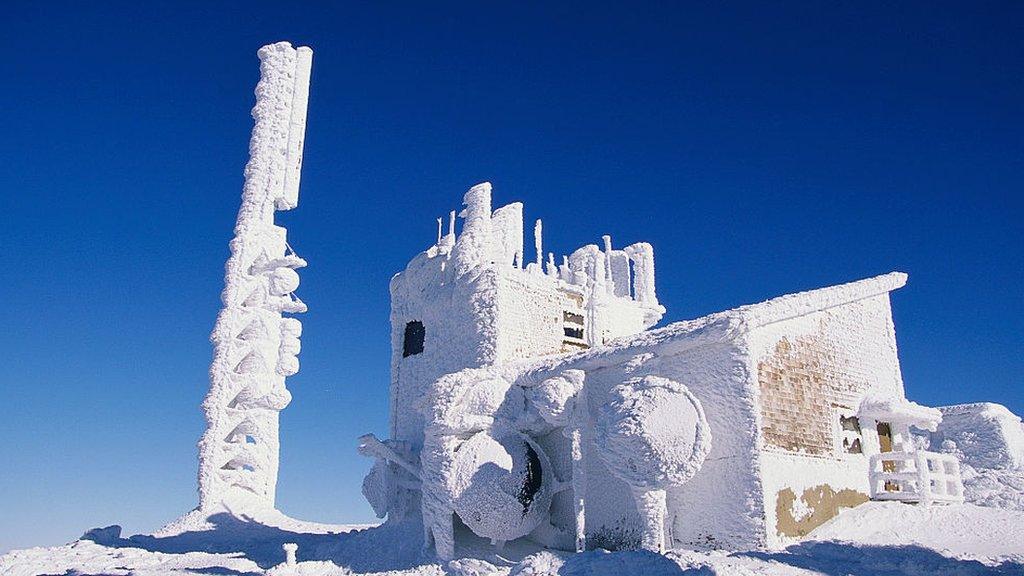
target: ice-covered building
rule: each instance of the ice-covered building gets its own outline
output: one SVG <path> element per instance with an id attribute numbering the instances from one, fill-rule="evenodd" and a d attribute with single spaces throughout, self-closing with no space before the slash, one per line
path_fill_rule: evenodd
<path id="1" fill-rule="evenodd" d="M 906 274 L 892 273 L 847 284 L 799 293 L 652 330 L 665 312 L 655 294 L 653 250 L 646 242 L 615 250 L 606 236 L 602 247 L 588 244 L 558 262 L 551 253 L 543 257 L 540 221 L 535 226 L 535 256 L 524 267 L 522 205 L 517 202 L 492 211 L 490 185 L 484 182 L 465 194 L 462 233 L 455 235 L 454 211 L 445 235 L 439 226 L 437 243 L 418 255 L 391 282 L 392 314 L 391 438 L 382 442 L 369 435 L 361 439 L 361 451 L 379 458 L 363 487 L 377 513 L 394 521 L 423 521 L 425 540 L 443 557 L 453 556 L 460 533 L 472 532 L 497 544 L 522 537 L 560 548 L 700 546 L 735 548 L 779 545 L 802 536 L 840 511 L 872 498 L 929 501 L 962 499 L 955 458 L 916 451 L 908 428 L 934 429 L 941 414 L 905 400 L 888 293 L 905 285 Z"/>
<path id="2" fill-rule="evenodd" d="M 665 311 L 656 298 L 653 248 L 645 242 L 614 249 L 610 237 L 559 259 L 543 251 L 541 221 L 534 224 L 534 258 L 524 258 L 523 205 L 515 203 L 493 210 L 490 184 L 483 183 L 466 192 L 460 233 L 452 211 L 446 233 L 439 219 L 436 243 L 414 258 L 391 282 L 390 438 L 361 437 L 360 452 L 377 459 L 362 488 L 379 516 L 422 527 L 423 544 L 450 559 L 460 543 L 486 537 L 495 545 L 522 539 L 559 549 L 696 546 L 738 549 L 779 545 L 798 538 L 844 509 L 873 498 L 930 503 L 963 499 L 956 455 L 917 450 L 910 427 L 936 432 L 942 413 L 905 400 L 888 294 L 906 282 L 901 272 L 796 294 L 654 329 Z M 280 42 L 260 49 L 261 69 L 245 183 L 216 326 L 210 391 L 204 403 L 208 426 L 200 442 L 200 507 L 190 515 L 205 519 L 223 510 L 245 515 L 273 509 L 278 467 L 278 415 L 292 399 L 284 381 L 298 370 L 301 323 L 290 315 L 307 310 L 295 294 L 304 262 L 292 250 L 274 212 L 297 206 L 312 52 Z"/>

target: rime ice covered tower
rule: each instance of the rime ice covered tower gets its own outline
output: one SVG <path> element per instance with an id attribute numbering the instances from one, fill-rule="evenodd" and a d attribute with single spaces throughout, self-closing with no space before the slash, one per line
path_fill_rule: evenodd
<path id="1" fill-rule="evenodd" d="M 379 515 L 395 519 L 420 519 L 424 506 L 419 485 L 421 455 L 430 424 L 424 417 L 429 397 L 437 391 L 436 381 L 444 375 L 467 368 L 503 365 L 517 361 L 585 350 L 618 337 L 639 333 L 657 323 L 665 311 L 655 296 L 653 250 L 649 244 L 637 243 L 617 251 L 605 235 L 602 247 L 588 244 L 556 262 L 554 254 L 543 254 L 541 221 L 534 224 L 535 258 L 524 259 L 523 205 L 517 202 L 492 210 L 490 183 L 481 183 L 471 188 L 464 196 L 462 233 L 455 235 L 455 211 L 451 213 L 446 234 L 439 218 L 437 242 L 412 260 L 391 282 L 391 328 L 392 358 L 390 439 L 382 443 L 368 435 L 362 439 L 361 452 L 380 458 L 364 484 L 364 490 Z"/>
<path id="2" fill-rule="evenodd" d="M 300 281 L 295 270 L 307 264 L 289 248 L 285 228 L 274 224 L 275 211 L 292 209 L 297 206 L 312 53 L 308 47 L 295 48 L 283 41 L 259 49 L 261 78 L 256 88 L 256 104 L 251 113 L 255 121 L 250 144 L 250 158 L 246 166 L 242 200 L 226 267 L 221 310 L 211 337 L 215 354 L 210 370 L 211 388 L 203 404 L 208 426 L 200 442 L 200 510 L 207 510 L 226 503 L 236 506 L 274 506 L 279 454 L 279 413 L 292 399 L 285 385 L 285 378 L 298 372 L 300 321 L 284 315 L 305 312 L 307 307 L 293 293 Z"/>

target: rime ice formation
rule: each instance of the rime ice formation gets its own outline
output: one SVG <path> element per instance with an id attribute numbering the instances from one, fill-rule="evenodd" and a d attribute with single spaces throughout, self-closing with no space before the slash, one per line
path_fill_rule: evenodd
<path id="1" fill-rule="evenodd" d="M 385 456 L 376 464 L 363 489 L 376 511 L 396 520 L 424 521 L 424 534 L 445 556 L 455 553 L 453 514 L 461 509 L 460 520 L 482 536 L 500 542 L 528 536 L 571 547 L 584 536 L 576 528 L 551 525 L 548 501 L 562 498 L 573 482 L 563 482 L 548 459 L 545 444 L 535 437 L 538 431 L 564 430 L 561 442 L 576 446 L 576 474 L 565 472 L 581 489 L 584 407 L 574 408 L 575 416 L 559 415 L 556 397 L 543 409 L 527 408 L 525 389 L 498 373 L 482 375 L 472 371 L 513 361 L 586 349 L 620 336 L 637 333 L 656 323 L 664 312 L 645 271 L 652 270 L 652 251 L 648 245 L 635 245 L 623 250 L 588 246 L 565 258 L 560 268 L 550 254 L 545 268 L 541 223 L 534 224 L 534 258 L 523 256 L 523 204 L 515 203 L 492 210 L 490 183 L 481 183 L 465 194 L 462 231 L 456 238 L 452 221 L 448 232 L 392 280 L 392 400 L 391 439 L 381 442 L 395 458 L 420 464 L 418 473 Z M 481 486 L 463 486 L 452 470 L 475 470 Z M 515 522 L 508 519 L 508 508 L 522 508 Z M 566 372 L 582 387 L 582 372 Z M 562 425 L 548 423 L 543 417 L 566 420 Z M 576 498 L 580 516 L 583 504 Z"/>
<path id="2" fill-rule="evenodd" d="M 910 429 L 935 430 L 942 414 L 905 400 L 888 295 L 906 282 L 900 272 L 784 297 L 653 330 L 665 311 L 656 297 L 653 248 L 643 241 L 616 250 L 609 235 L 560 257 L 544 252 L 542 221 L 534 220 L 534 254 L 524 255 L 524 207 L 519 201 L 494 209 L 490 183 L 480 183 L 465 193 L 462 210 L 438 219 L 436 241 L 391 280 L 391 405 L 389 438 L 360 437 L 359 452 L 375 460 L 362 489 L 376 513 L 391 524 L 413 526 L 440 558 L 454 558 L 464 528 L 497 546 L 527 540 L 550 548 L 581 551 L 597 547 L 663 549 L 682 546 L 778 546 L 802 537 L 840 510 L 872 498 L 928 503 L 962 501 L 959 469 L 948 454 L 917 450 Z M 238 502 L 272 506 L 277 467 L 277 416 L 291 399 L 283 380 L 297 370 L 301 323 L 281 314 L 306 310 L 293 294 L 300 281 L 294 269 L 306 264 L 291 252 L 272 214 L 296 206 L 310 52 L 279 44 L 263 48 L 251 158 L 217 326 L 211 392 L 205 404 L 210 426 L 201 443 L 201 509 Z M 464 220 L 456 234 L 456 213 Z"/>
<path id="3" fill-rule="evenodd" d="M 931 441 L 932 450 L 957 451 L 964 464 L 983 469 L 1024 470 L 1024 425 L 1019 417 L 1000 404 L 990 403 L 977 403 L 940 407 L 941 423 L 937 428 L 932 428 Z"/>
<path id="4" fill-rule="evenodd" d="M 502 548 L 507 542 L 528 540 L 550 548 L 581 551 L 592 548 L 746 547 L 781 546 L 804 536 L 840 511 L 868 500 L 900 500 L 925 504 L 963 501 L 958 464 L 945 454 L 924 451 L 912 442 L 911 429 L 934 430 L 942 414 L 905 400 L 888 294 L 904 285 L 907 276 L 897 273 L 783 297 L 652 330 L 665 311 L 656 298 L 653 248 L 641 242 L 616 250 L 609 235 L 560 258 L 544 253 L 542 221 L 534 221 L 534 255 L 523 256 L 523 205 L 518 202 L 493 210 L 490 184 L 482 182 L 465 193 L 462 231 L 456 235 L 453 211 L 446 235 L 440 220 L 437 241 L 391 280 L 392 367 L 390 439 L 362 438 L 360 451 L 377 459 L 362 488 L 376 511 L 390 523 L 421 526 L 424 544 L 446 559 L 456 557 L 462 527 Z"/>
<path id="5" fill-rule="evenodd" d="M 921 406 L 905 399 L 891 396 L 882 398 L 869 396 L 861 402 L 857 417 L 862 421 L 886 422 L 891 435 L 890 439 L 891 451 L 870 455 L 869 464 L 869 481 L 871 485 L 873 499 L 907 501 L 928 504 L 938 501 L 962 503 L 965 499 L 959 460 L 955 456 L 918 449 L 909 427 L 914 427 L 921 431 L 935 431 L 942 418 L 942 413 L 936 409 Z M 901 488 L 897 490 L 890 488 L 898 484 Z"/>
<path id="6" fill-rule="evenodd" d="M 942 421 L 929 435 L 930 449 L 960 460 L 963 470 L 964 497 L 966 501 L 978 505 L 1024 511 L 1024 425 L 1019 417 L 1002 405 L 984 402 L 941 407 Z"/>
<path id="7" fill-rule="evenodd" d="M 657 376 L 647 376 L 643 378 L 629 380 L 611 390 L 611 399 L 602 406 L 596 423 L 598 455 L 612 474 L 627 484 L 633 493 L 643 524 L 642 547 L 662 553 L 665 548 L 666 489 L 683 485 L 699 471 L 710 449 L 711 434 L 701 403 L 682 384 Z"/>
<path id="8" fill-rule="evenodd" d="M 1006 556 L 1024 559 L 1024 434 L 1020 419 L 1000 405 L 982 403 L 932 409 L 906 400 L 888 295 L 907 281 L 901 272 L 786 296 L 654 329 L 665 311 L 656 297 L 652 246 L 642 242 L 616 250 L 609 235 L 559 258 L 544 251 L 542 221 L 534 222 L 534 255 L 524 255 L 524 206 L 517 202 L 492 210 L 490 183 L 477 184 L 465 194 L 462 232 L 456 235 L 456 210 L 438 221 L 436 241 L 391 279 L 391 437 L 360 436 L 358 451 L 375 460 L 362 491 L 385 525 L 374 528 L 318 525 L 289 518 L 273 508 L 278 461 L 278 414 L 291 400 L 284 380 L 297 372 L 302 323 L 286 315 L 307 309 L 294 295 L 304 261 L 293 253 L 273 214 L 297 205 L 311 53 L 281 42 L 260 49 L 261 71 L 246 178 L 215 331 L 210 393 L 204 404 L 209 426 L 200 443 L 200 507 L 153 534 L 122 538 L 118 525 L 88 531 L 80 541 L 58 548 L 20 551 L 0 557 L 0 574 L 16 576 L 46 573 L 263 573 L 274 576 L 376 574 L 679 574 L 681 570 L 723 573 L 958 573 L 1019 572 L 1020 563 L 998 564 Z M 769 553 L 797 540 L 841 539 L 843 543 L 812 542 Z M 719 549 L 762 550 L 726 554 Z"/>
<path id="9" fill-rule="evenodd" d="M 902 422 L 920 429 L 934 432 L 943 418 L 941 411 L 935 408 L 925 407 L 900 397 L 881 397 L 867 396 L 860 404 L 858 411 L 858 417 L 862 419 L 874 419 L 878 421 L 895 422 Z"/>
<path id="10" fill-rule="evenodd" d="M 274 223 L 275 211 L 293 209 L 297 206 L 312 50 L 283 42 L 263 47 L 259 52 L 261 78 L 256 88 L 256 104 L 252 111 L 254 121 L 241 204 L 225 270 L 225 287 L 221 297 L 223 305 L 211 337 L 215 354 L 210 370 L 211 388 L 203 405 L 208 427 L 200 442 L 200 509 L 209 509 L 228 502 L 274 506 L 279 457 L 278 414 L 292 399 L 285 385 L 286 377 L 297 373 L 302 325 L 299 320 L 283 315 L 306 312 L 306 306 L 293 294 L 300 281 L 295 270 L 307 264 L 293 252 L 286 239 L 286 230 Z"/>

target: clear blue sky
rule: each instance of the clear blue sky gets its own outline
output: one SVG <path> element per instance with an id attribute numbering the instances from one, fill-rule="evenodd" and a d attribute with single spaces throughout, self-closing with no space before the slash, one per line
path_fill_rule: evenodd
<path id="1" fill-rule="evenodd" d="M 835 3 L 696 3 L 521 5 L 381 2 L 308 7 L 295 3 L 132 3 L 7 4 L 0 44 L 0 251 L 4 368 L 0 377 L 0 549 L 69 541 L 91 527 L 120 522 L 131 532 L 153 529 L 195 506 L 196 441 L 201 434 L 212 328 L 246 159 L 259 45 L 284 39 L 316 50 L 300 208 L 283 216 L 293 246 L 310 262 L 298 293 L 308 303 L 300 374 L 288 380 L 295 399 L 283 415 L 279 507 L 298 518 L 337 522 L 371 519 L 358 487 L 369 462 L 355 454 L 355 438 L 366 431 L 386 435 L 388 371 L 388 279 L 434 239 L 436 217 L 454 208 L 466 188 L 484 179 L 495 183 L 495 203 L 524 200 L 528 219 L 545 218 L 546 245 L 563 253 L 610 232 L 618 245 L 646 239 L 656 247 L 658 290 L 671 322 L 791 292 L 902 269 L 911 279 L 892 299 L 904 377 L 910 398 L 931 405 L 990 400 L 1024 414 L 1022 186 L 1024 171 L 1024 4 L 1011 2 Z"/>

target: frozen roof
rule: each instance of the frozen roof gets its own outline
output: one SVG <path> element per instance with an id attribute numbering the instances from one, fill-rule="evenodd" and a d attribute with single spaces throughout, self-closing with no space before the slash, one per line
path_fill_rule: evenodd
<path id="1" fill-rule="evenodd" d="M 890 292 L 904 286 L 908 276 L 901 272 L 891 272 L 886 274 L 848 283 L 785 295 L 755 304 L 743 306 L 721 313 L 741 317 L 743 321 L 749 325 L 748 329 L 762 326 L 855 302 Z"/>
<path id="2" fill-rule="evenodd" d="M 636 349 L 657 346 L 667 346 L 677 352 L 711 342 L 720 342 L 734 339 L 756 328 L 840 306 L 891 292 L 905 285 L 908 275 L 899 271 L 848 283 L 785 295 L 758 303 L 746 305 L 691 320 L 676 322 L 661 328 L 614 340 L 607 344 L 569 355 L 530 361 L 531 370 L 544 369 L 568 362 L 587 362 L 593 360 L 604 363 L 608 357 L 624 352 L 635 353 Z"/>
<path id="3" fill-rule="evenodd" d="M 896 422 L 908 424 L 924 430 L 935 432 L 942 419 L 942 413 L 937 409 L 923 406 L 895 395 L 884 397 L 868 396 L 862 401 L 858 410 L 858 415 L 862 420 L 873 419 L 877 421 Z"/>

